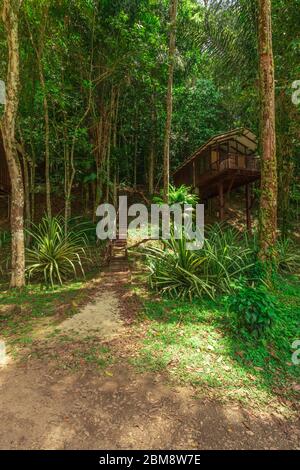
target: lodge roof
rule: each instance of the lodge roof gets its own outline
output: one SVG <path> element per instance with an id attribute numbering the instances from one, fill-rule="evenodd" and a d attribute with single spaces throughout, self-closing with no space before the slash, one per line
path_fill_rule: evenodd
<path id="1" fill-rule="evenodd" d="M 202 154 L 206 150 L 211 146 L 216 144 L 220 144 L 232 141 L 236 142 L 242 145 L 247 149 L 253 154 L 257 149 L 258 145 L 256 136 L 253 132 L 246 128 L 238 128 L 228 132 L 216 135 L 210 139 L 196 151 L 196 152 L 178 167 L 173 174 L 174 175 L 180 170 Z"/>

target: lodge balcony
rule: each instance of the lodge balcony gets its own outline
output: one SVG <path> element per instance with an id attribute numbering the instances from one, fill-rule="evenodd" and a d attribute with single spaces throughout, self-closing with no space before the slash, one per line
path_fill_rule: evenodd
<path id="1" fill-rule="evenodd" d="M 219 190 L 220 184 L 222 184 L 224 192 L 229 192 L 234 188 L 252 183 L 260 178 L 260 160 L 258 156 L 235 154 L 230 153 L 219 160 L 210 163 L 209 167 L 199 174 L 196 178 L 196 186 L 200 189 L 201 195 L 205 198 L 213 197 L 219 194 Z"/>

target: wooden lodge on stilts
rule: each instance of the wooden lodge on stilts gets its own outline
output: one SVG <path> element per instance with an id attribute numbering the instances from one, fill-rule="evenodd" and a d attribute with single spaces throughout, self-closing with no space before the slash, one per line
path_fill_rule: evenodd
<path id="1" fill-rule="evenodd" d="M 240 187 L 245 186 L 245 199 L 247 228 L 251 232 L 251 187 L 252 183 L 260 179 L 260 159 L 257 153 L 257 138 L 251 131 L 245 128 L 239 128 L 212 138 L 200 148 L 178 168 L 173 175 L 174 182 L 177 187 L 183 184 L 191 187 L 200 196 L 201 200 L 205 202 L 215 197 L 218 197 L 219 203 L 219 217 L 221 221 L 225 219 L 225 202 L 227 198 L 232 190 Z"/>

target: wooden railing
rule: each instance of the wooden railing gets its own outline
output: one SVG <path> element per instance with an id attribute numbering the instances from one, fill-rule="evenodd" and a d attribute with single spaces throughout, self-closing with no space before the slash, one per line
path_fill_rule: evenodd
<path id="1" fill-rule="evenodd" d="M 215 171 L 222 171 L 227 169 L 231 169 L 242 170 L 242 169 L 247 170 L 259 172 L 260 170 L 260 162 L 258 157 L 254 156 L 248 156 L 236 154 L 228 154 L 225 158 L 221 158 L 221 160 L 215 162 L 210 165 L 210 170 Z"/>

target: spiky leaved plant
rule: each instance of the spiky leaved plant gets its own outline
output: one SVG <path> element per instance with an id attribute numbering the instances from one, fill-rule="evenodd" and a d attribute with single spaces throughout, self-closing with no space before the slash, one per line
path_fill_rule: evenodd
<path id="1" fill-rule="evenodd" d="M 84 276 L 84 271 L 82 262 L 86 255 L 87 238 L 83 230 L 74 228 L 65 233 L 65 229 L 64 218 L 60 216 L 52 217 L 45 216 L 39 224 L 32 224 L 28 232 L 32 241 L 31 247 L 26 249 L 26 270 L 30 278 L 39 278 L 43 276 L 45 283 L 52 286 L 57 283 L 62 284 L 64 280 L 73 276 L 77 277 L 78 271 Z"/>

